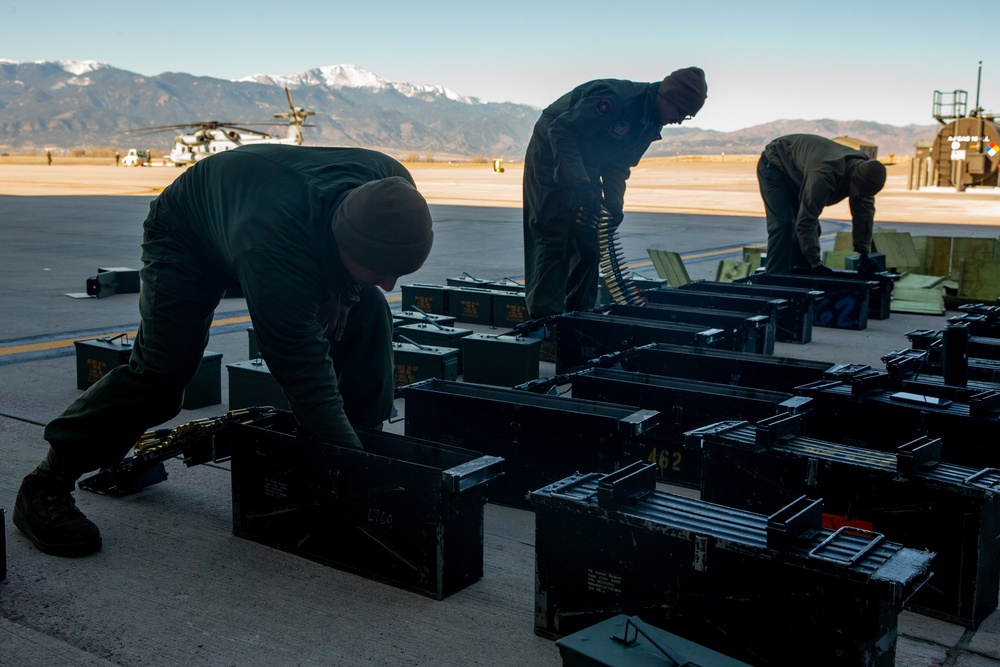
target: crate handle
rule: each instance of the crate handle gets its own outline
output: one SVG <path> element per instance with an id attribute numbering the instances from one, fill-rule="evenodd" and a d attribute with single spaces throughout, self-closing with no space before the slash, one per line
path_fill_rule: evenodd
<path id="1" fill-rule="evenodd" d="M 99 339 L 100 341 L 110 343 L 120 338 L 122 339 L 121 346 L 126 347 L 130 345 L 127 333 L 122 333 L 115 336 L 108 338 L 103 338 Z"/>
<path id="2" fill-rule="evenodd" d="M 443 471 L 442 480 L 447 490 L 459 493 L 503 476 L 502 466 L 504 458 L 485 455 Z"/>
<path id="3" fill-rule="evenodd" d="M 414 341 L 403 335 L 399 335 L 399 339 L 409 344 L 413 345 L 422 350 L 429 348 L 418 343 Z"/>
<path id="4" fill-rule="evenodd" d="M 831 562 L 840 563 L 855 564 L 885 540 L 885 535 L 849 526 L 842 526 L 810 551 L 810 556 Z M 842 534 L 848 533 L 867 538 L 868 542 L 857 549 L 855 553 L 843 556 L 836 556 L 824 555 L 819 552 L 825 548 L 832 546 Z"/>
<path id="5" fill-rule="evenodd" d="M 420 314 L 426 322 L 432 324 L 440 330 L 446 329 L 418 307 L 416 305 L 412 305 L 410 310 L 413 310 Z"/>
<path id="6" fill-rule="evenodd" d="M 653 633 L 648 625 L 636 616 L 631 616 L 627 618 L 622 638 L 615 635 L 612 636 L 612 640 L 630 646 L 636 643 L 640 634 L 648 640 L 650 644 L 658 650 L 669 660 L 678 667 L 699 667 L 699 664 L 691 662 L 681 654 L 673 651 L 667 647 L 661 644 L 654 638 Z M 632 627 L 635 633 L 633 639 L 629 640 L 629 627 Z"/>

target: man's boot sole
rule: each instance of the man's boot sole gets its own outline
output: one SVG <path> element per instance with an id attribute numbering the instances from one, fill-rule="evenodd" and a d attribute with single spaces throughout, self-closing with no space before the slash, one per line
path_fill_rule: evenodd
<path id="1" fill-rule="evenodd" d="M 26 535 L 38 550 L 46 554 L 62 557 L 79 557 L 89 555 L 98 551 L 102 548 L 102 539 L 99 537 L 95 540 L 63 544 L 51 544 L 38 539 L 17 508 L 15 507 L 13 513 L 13 524 Z"/>

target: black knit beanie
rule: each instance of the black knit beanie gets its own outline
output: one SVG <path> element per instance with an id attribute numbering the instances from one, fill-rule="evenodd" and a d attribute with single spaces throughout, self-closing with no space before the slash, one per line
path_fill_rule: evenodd
<path id="1" fill-rule="evenodd" d="M 873 196 L 882 190 L 886 181 L 886 168 L 881 162 L 869 159 L 858 164 L 855 168 L 851 177 L 852 181 L 862 196 Z"/>
<path id="2" fill-rule="evenodd" d="M 340 250 L 351 259 L 363 267 L 380 275 L 400 276 L 412 273 L 419 269 L 430 254 L 433 238 L 431 217 L 425 198 L 403 177 L 390 177 L 366 183 L 349 192 L 335 211 L 332 220 L 333 234 Z"/>
<path id="3" fill-rule="evenodd" d="M 694 117 L 703 106 L 707 97 L 707 86 L 704 71 L 696 66 L 676 70 L 662 80 L 658 88 L 658 93 L 677 106 L 681 112 Z"/>

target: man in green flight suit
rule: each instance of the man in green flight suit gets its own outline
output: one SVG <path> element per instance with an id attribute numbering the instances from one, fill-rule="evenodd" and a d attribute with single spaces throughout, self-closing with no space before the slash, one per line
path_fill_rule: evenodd
<path id="1" fill-rule="evenodd" d="M 660 139 L 663 125 L 678 124 L 693 117 L 702 107 L 708 94 L 703 70 L 693 67 L 676 70 L 660 82 L 644 83 L 612 79 L 596 80 L 580 85 L 548 106 L 536 123 L 526 152 L 523 181 L 523 220 L 526 302 L 530 319 L 595 307 L 598 287 L 597 274 L 599 260 L 596 233 L 590 223 L 602 206 L 609 212 L 613 226 L 621 222 L 626 181 L 651 143 Z"/>
<path id="2" fill-rule="evenodd" d="M 261 355 L 284 392 L 302 431 L 323 442 L 346 447 L 362 447 L 351 424 L 377 428 L 391 413 L 393 398 L 391 315 L 382 290 L 391 290 L 399 277 L 418 270 L 430 253 L 433 237 L 430 212 L 406 168 L 386 155 L 363 149 L 252 145 L 215 155 L 188 169 L 156 198 L 144 223 L 139 326 L 129 363 L 114 369 L 87 390 L 44 429 L 50 447 L 45 460 L 21 482 L 12 519 L 40 551 L 61 556 L 81 556 L 101 549 L 100 530 L 77 509 L 71 492 L 82 473 L 120 461 L 145 431 L 174 417 L 180 412 L 183 392 L 196 373 L 206 346 L 215 309 L 227 288 L 242 287 Z"/>
<path id="3" fill-rule="evenodd" d="M 825 207 L 848 198 L 853 225 L 852 230 L 853 249 L 861 255 L 857 270 L 863 274 L 877 273 L 881 267 L 869 256 L 875 210 L 874 197 L 884 186 L 886 179 L 886 167 L 862 152 L 820 136 L 805 134 L 792 134 L 777 138 L 767 145 L 758 162 L 757 177 L 765 208 L 768 238 L 765 271 L 769 273 L 790 273 L 796 270 L 819 274 L 829 274 L 833 271 L 822 263 L 819 240 L 821 233 L 819 217 Z"/>

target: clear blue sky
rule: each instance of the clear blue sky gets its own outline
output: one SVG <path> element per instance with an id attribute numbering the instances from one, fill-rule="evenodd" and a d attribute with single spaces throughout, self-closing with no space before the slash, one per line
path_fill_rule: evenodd
<path id="1" fill-rule="evenodd" d="M 193 2 L 185 0 L 167 2 L 80 0 L 0 0 L 0 57 L 23 62 L 42 60 L 95 60 L 148 76 L 170 71 L 229 79 L 255 74 L 291 74 L 326 65 L 354 64 L 388 80 L 438 85 L 488 101 L 510 101 L 542 107 L 579 83 L 599 77 L 655 81 L 677 68 L 696 64 L 706 71 L 710 94 L 704 109 L 690 125 L 730 131 L 782 118 L 868 120 L 897 125 L 934 123 L 931 113 L 933 91 L 965 89 L 972 107 L 976 99 L 978 62 L 983 61 L 980 103 L 987 111 L 1000 111 L 1000 63 L 995 24 L 988 11 L 958 11 L 939 1 L 710 0 L 614 2 L 523 0 L 466 1 L 406 0 Z"/>

